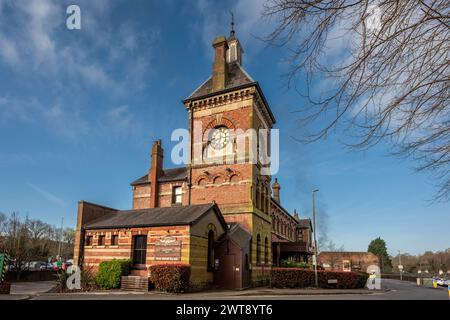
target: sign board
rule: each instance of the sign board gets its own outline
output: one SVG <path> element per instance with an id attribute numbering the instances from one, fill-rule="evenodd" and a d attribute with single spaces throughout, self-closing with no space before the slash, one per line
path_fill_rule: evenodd
<path id="1" fill-rule="evenodd" d="M 338 282 L 338 280 L 336 279 L 329 279 L 328 282 L 328 284 L 337 284 Z"/>
<path id="2" fill-rule="evenodd" d="M 155 261 L 181 261 L 181 241 L 176 239 L 175 237 L 165 236 L 167 237 L 161 237 L 155 244 Z"/>

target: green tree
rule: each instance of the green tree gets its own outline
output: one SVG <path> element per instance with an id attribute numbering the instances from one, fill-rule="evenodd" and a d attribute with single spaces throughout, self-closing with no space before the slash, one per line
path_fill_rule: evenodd
<path id="1" fill-rule="evenodd" d="M 382 272 L 388 272 L 392 271 L 392 264 L 389 256 L 387 252 L 386 242 L 382 239 L 379 237 L 371 241 L 368 247 L 368 251 L 374 254 L 379 258 L 380 268 Z"/>

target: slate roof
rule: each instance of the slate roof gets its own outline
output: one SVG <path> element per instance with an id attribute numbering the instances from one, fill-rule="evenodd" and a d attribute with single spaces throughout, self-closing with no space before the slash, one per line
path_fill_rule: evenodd
<path id="1" fill-rule="evenodd" d="M 232 224 L 228 232 L 228 236 L 241 248 L 244 248 L 248 246 L 251 238 L 252 238 L 252 235 L 244 229 L 238 224 Z"/>
<path id="2" fill-rule="evenodd" d="M 228 73 L 227 82 L 225 86 L 225 90 L 227 90 L 245 85 L 256 83 L 247 72 L 236 62 L 235 62 L 228 65 Z M 206 81 L 197 88 L 186 100 L 188 100 L 204 96 L 212 93 L 212 77 L 209 77 Z"/>
<path id="3" fill-rule="evenodd" d="M 83 226 L 84 229 L 99 229 L 120 228 L 143 227 L 167 226 L 182 225 L 191 225 L 196 223 L 200 218 L 211 210 L 215 210 L 215 212 L 222 224 L 226 227 L 226 224 L 218 208 L 215 204 L 204 204 L 202 205 L 181 206 L 131 210 L 123 210 L 110 213 Z"/>
<path id="4" fill-rule="evenodd" d="M 163 175 L 157 180 L 160 182 L 166 182 L 184 180 L 187 178 L 187 172 L 185 167 L 179 167 L 181 168 L 176 168 L 163 170 Z M 149 183 L 148 174 L 147 174 L 132 182 L 131 185 L 136 185 Z"/>

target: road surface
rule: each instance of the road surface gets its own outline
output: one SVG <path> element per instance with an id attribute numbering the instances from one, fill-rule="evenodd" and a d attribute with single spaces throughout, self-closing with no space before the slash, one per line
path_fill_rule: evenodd
<path id="1" fill-rule="evenodd" d="M 448 295 L 447 288 L 437 288 L 419 287 L 414 283 L 405 281 L 382 279 L 382 286 L 383 290 L 375 293 L 365 294 L 360 293 L 356 294 L 335 294 L 305 295 L 281 294 L 284 290 L 274 290 L 274 295 L 267 289 L 264 295 L 242 295 L 243 291 L 232 294 L 226 294 L 218 292 L 204 292 L 178 295 L 164 294 L 156 293 L 152 292 L 144 294 L 140 293 L 128 293 L 124 294 L 119 291 L 112 293 L 67 294 L 40 294 L 28 297 L 29 299 L 36 300 L 75 300 L 79 299 L 86 300 L 119 300 L 123 299 L 128 300 L 172 300 L 176 299 L 187 300 L 212 300 L 216 299 L 235 300 L 417 300 L 449 300 Z"/>

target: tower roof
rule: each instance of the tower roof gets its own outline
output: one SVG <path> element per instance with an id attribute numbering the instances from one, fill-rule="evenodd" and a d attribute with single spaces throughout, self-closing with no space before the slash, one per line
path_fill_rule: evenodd
<path id="1" fill-rule="evenodd" d="M 225 85 L 225 90 L 229 90 L 232 89 L 237 88 L 244 85 L 248 85 L 256 83 L 253 79 L 238 63 L 234 62 L 234 63 L 229 64 L 228 71 L 227 81 Z M 213 92 L 212 87 L 212 77 L 210 77 L 204 82 L 193 92 L 190 95 L 186 100 L 189 100 L 205 96 Z"/>

